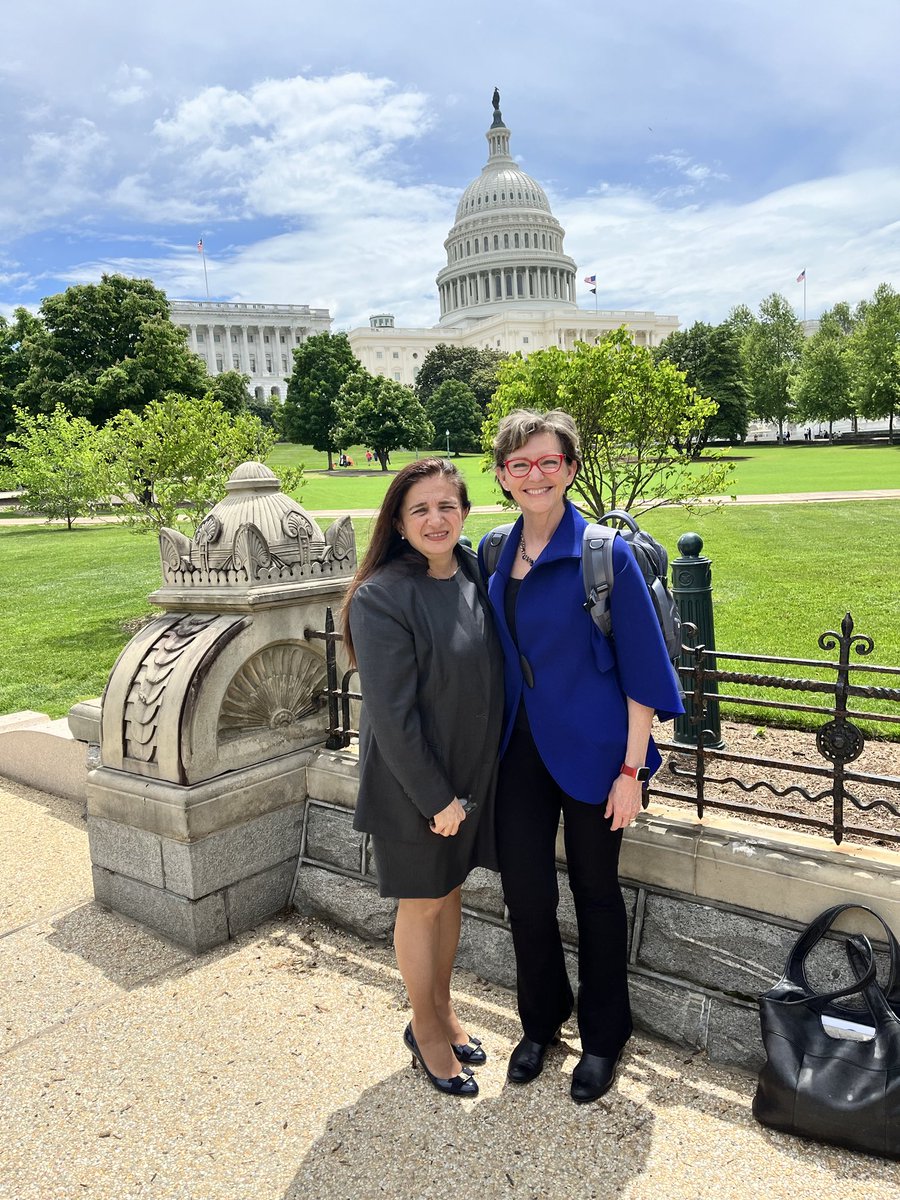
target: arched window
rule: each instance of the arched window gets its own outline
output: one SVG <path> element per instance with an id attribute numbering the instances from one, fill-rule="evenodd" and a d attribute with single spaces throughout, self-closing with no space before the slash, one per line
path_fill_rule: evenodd
<path id="1" fill-rule="evenodd" d="M 498 273 L 495 277 L 495 299 L 502 299 L 502 282 L 501 277 Z"/>
<path id="2" fill-rule="evenodd" d="M 488 252 L 488 239 L 486 235 L 483 240 L 483 248 L 484 252 Z"/>
<path id="3" fill-rule="evenodd" d="M 545 249 L 547 248 L 547 241 L 546 234 L 542 234 L 542 248 Z"/>
<path id="4" fill-rule="evenodd" d="M 467 238 L 466 245 L 466 254 L 468 257 L 471 253 L 471 242 Z"/>
<path id="5" fill-rule="evenodd" d="M 529 233 L 525 231 L 524 238 L 524 244 L 525 248 L 529 248 Z"/>
<path id="6" fill-rule="evenodd" d="M 506 296 L 511 299 L 513 295 L 513 278 L 511 273 L 507 273 L 505 277 L 506 287 Z"/>
<path id="7" fill-rule="evenodd" d="M 520 243 L 519 240 L 519 234 L 515 232 L 514 237 L 514 248 L 519 248 Z"/>
<path id="8" fill-rule="evenodd" d="M 509 237 L 508 233 L 504 235 L 504 249 L 509 249 Z"/>
<path id="9" fill-rule="evenodd" d="M 499 249 L 499 237 L 495 234 L 493 238 L 493 245 L 495 250 Z"/>
<path id="10" fill-rule="evenodd" d="M 280 399 L 280 388 L 277 386 L 273 386 L 270 393 L 271 397 L 276 399 Z"/>
<path id="11" fill-rule="evenodd" d="M 479 241 L 477 236 L 474 241 L 474 253 L 477 254 L 479 253 Z"/>

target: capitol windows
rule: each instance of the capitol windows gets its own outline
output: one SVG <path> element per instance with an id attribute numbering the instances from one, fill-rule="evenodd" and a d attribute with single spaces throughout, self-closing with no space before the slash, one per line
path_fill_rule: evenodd
<path id="1" fill-rule="evenodd" d="M 506 289 L 506 294 L 507 298 L 512 298 L 513 294 L 513 278 L 511 273 L 507 273 L 505 277 Z"/>
<path id="2" fill-rule="evenodd" d="M 488 252 L 488 238 L 485 236 L 483 240 L 483 248 L 484 252 Z"/>
<path id="3" fill-rule="evenodd" d="M 267 344 L 271 341 L 269 335 L 264 335 L 264 343 Z"/>
<path id="4" fill-rule="evenodd" d="M 256 372 L 256 357 L 253 353 L 249 356 L 250 360 L 250 372 L 255 375 Z"/>
<path id="5" fill-rule="evenodd" d="M 467 240 L 466 245 L 466 254 L 468 257 L 471 253 L 471 244 L 470 240 Z"/>
<path id="6" fill-rule="evenodd" d="M 542 234 L 542 248 L 545 249 L 547 248 L 547 243 L 546 234 Z"/>
<path id="7" fill-rule="evenodd" d="M 400 382 L 401 378 L 401 374 L 399 371 L 395 371 L 393 375 L 394 380 L 398 382 Z"/>
<path id="8" fill-rule="evenodd" d="M 281 356 L 282 371 L 286 373 L 288 369 L 287 358 L 286 354 Z"/>
<path id="9" fill-rule="evenodd" d="M 266 370 L 269 374 L 272 372 L 272 358 L 271 354 L 266 354 L 265 358 L 266 366 Z"/>
<path id="10" fill-rule="evenodd" d="M 221 338 L 219 334 L 215 334 L 214 337 L 214 342 L 218 344 L 219 343 L 221 342 Z"/>
<path id="11" fill-rule="evenodd" d="M 504 233 L 504 249 L 509 249 L 509 235 Z"/>
<path id="12" fill-rule="evenodd" d="M 196 336 L 197 344 L 201 344 L 205 342 L 204 334 L 198 332 Z"/>
<path id="13" fill-rule="evenodd" d="M 493 246 L 495 250 L 499 250 L 499 236 L 495 234 L 493 238 Z"/>
<path id="14" fill-rule="evenodd" d="M 383 351 L 378 350 L 380 351 L 376 351 L 376 359 L 380 360 L 383 359 Z"/>
<path id="15" fill-rule="evenodd" d="M 523 345 L 525 345 L 529 344 L 529 336 L 525 335 L 524 335 L 522 339 Z"/>
<path id="16" fill-rule="evenodd" d="M 524 235 L 524 244 L 525 248 L 529 248 L 529 234 L 527 231 Z"/>
<path id="17" fill-rule="evenodd" d="M 494 277 L 495 287 L 495 299 L 502 299 L 502 287 L 501 278 L 499 274 Z"/>
<path id="18" fill-rule="evenodd" d="M 514 237 L 514 247 L 518 249 L 520 244 L 519 239 L 519 234 L 515 232 Z"/>
<path id="19" fill-rule="evenodd" d="M 223 357 L 220 355 L 216 355 L 216 369 L 217 373 L 223 373 Z"/>
<path id="20" fill-rule="evenodd" d="M 231 335 L 231 343 L 236 344 L 238 340 L 237 334 L 233 332 Z"/>
<path id="21" fill-rule="evenodd" d="M 474 250 L 475 254 L 479 254 L 479 242 L 477 238 L 476 238 L 474 242 Z"/>
<path id="22" fill-rule="evenodd" d="M 393 353 L 392 351 L 392 356 L 395 360 L 399 359 L 400 355 L 398 351 L 394 351 Z"/>
<path id="23" fill-rule="evenodd" d="M 232 356 L 233 368 L 235 370 L 239 370 L 240 366 L 240 361 L 239 356 L 235 354 Z"/>

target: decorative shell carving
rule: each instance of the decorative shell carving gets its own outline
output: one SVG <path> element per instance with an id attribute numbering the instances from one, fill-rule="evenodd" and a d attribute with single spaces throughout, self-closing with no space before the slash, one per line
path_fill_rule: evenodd
<path id="1" fill-rule="evenodd" d="M 347 559 L 353 554 L 355 547 L 355 538 L 351 518 L 345 515 L 336 520 L 328 529 L 325 534 L 325 540 L 332 553 L 335 560 L 340 561 Z"/>
<path id="2" fill-rule="evenodd" d="M 296 510 L 290 510 L 284 516 L 282 522 L 282 528 L 289 537 L 296 538 L 302 535 L 310 539 L 313 534 L 313 527 L 311 522 L 303 513 Z"/>
<path id="3" fill-rule="evenodd" d="M 174 571 L 184 568 L 184 559 L 189 563 L 190 558 L 191 542 L 184 534 L 177 530 L 166 527 L 160 529 L 159 539 L 161 556 L 164 568 Z"/>
<path id="4" fill-rule="evenodd" d="M 219 742 L 232 740 L 240 736 L 260 731 L 283 729 L 289 736 L 293 731 L 291 727 L 318 711 L 324 702 L 323 691 L 326 685 L 326 668 L 322 659 L 305 648 L 291 644 L 277 644 L 265 648 L 246 662 L 232 679 L 224 696 L 219 716 L 217 733 Z"/>
<path id="5" fill-rule="evenodd" d="M 197 527 L 194 537 L 194 542 L 198 545 L 205 545 L 212 544 L 220 539 L 222 532 L 222 524 L 218 517 L 214 514 L 210 513 L 203 519 Z"/>
<path id="6" fill-rule="evenodd" d="M 232 554 L 232 560 L 235 567 L 245 569 L 252 578 L 259 567 L 269 567 L 273 561 L 271 551 L 265 538 L 257 526 L 249 523 L 240 527 L 235 537 Z"/>

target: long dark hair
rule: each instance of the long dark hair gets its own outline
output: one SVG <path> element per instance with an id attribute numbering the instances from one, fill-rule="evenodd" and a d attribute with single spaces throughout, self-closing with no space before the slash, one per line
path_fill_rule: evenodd
<path id="1" fill-rule="evenodd" d="M 424 571 L 428 565 L 426 559 L 402 539 L 397 529 L 401 509 L 407 493 L 414 484 L 431 477 L 442 477 L 455 485 L 464 517 L 469 513 L 470 505 L 466 484 L 459 470 L 448 459 L 435 457 L 416 460 L 401 469 L 391 482 L 378 513 L 366 554 L 346 592 L 341 610 L 340 619 L 344 643 L 352 666 L 356 664 L 349 619 L 350 609 L 356 590 L 381 567 L 392 560 L 401 557 L 420 562 Z"/>

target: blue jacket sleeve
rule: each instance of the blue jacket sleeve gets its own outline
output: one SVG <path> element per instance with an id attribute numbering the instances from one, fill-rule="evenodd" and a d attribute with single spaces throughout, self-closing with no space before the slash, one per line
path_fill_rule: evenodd
<path id="1" fill-rule="evenodd" d="M 614 563 L 615 579 L 610 599 L 611 622 L 615 646 L 616 665 L 621 685 L 626 696 L 641 704 L 654 709 L 660 720 L 667 721 L 684 712 L 679 681 L 667 653 L 665 643 L 646 583 L 631 551 L 623 539 L 617 538 L 614 545 Z"/>

